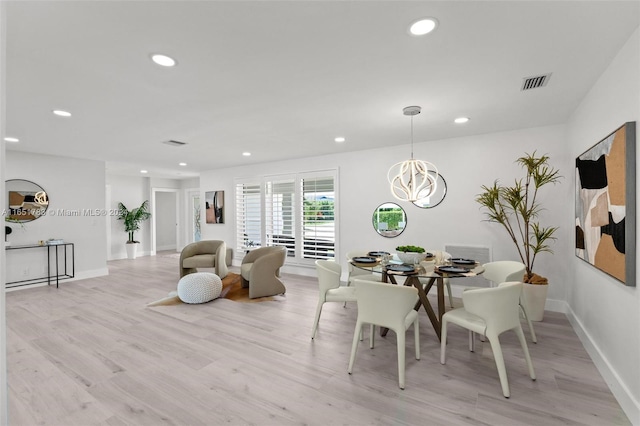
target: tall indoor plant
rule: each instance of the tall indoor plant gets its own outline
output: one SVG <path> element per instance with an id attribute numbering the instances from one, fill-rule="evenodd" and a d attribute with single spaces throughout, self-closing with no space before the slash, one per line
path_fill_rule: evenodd
<path id="1" fill-rule="evenodd" d="M 487 221 L 497 223 L 503 226 L 516 247 L 519 256 L 526 268 L 523 283 L 543 285 L 544 289 L 537 290 L 544 293 L 544 300 L 546 297 L 548 279 L 533 272 L 536 257 L 539 253 L 546 252 L 552 253 L 548 243 L 555 239 L 554 234 L 558 228 L 542 226 L 539 221 L 539 215 L 543 208 L 537 197 L 540 189 L 549 184 L 556 184 L 562 177 L 557 169 L 549 165 L 549 157 L 545 155 L 537 156 L 535 152 L 520 157 L 515 161 L 525 169 L 525 177 L 514 181 L 512 186 L 500 185 L 497 180 L 490 186 L 482 186 L 482 192 L 478 194 L 476 200 L 485 211 Z M 542 309 L 542 313 L 545 305 L 543 300 Z"/>
<path id="2" fill-rule="evenodd" d="M 128 258 L 135 259 L 136 255 L 138 241 L 134 241 L 134 232 L 140 229 L 140 223 L 150 218 L 151 214 L 148 210 L 148 200 L 145 200 L 140 207 L 134 208 L 130 210 L 121 202 L 118 203 L 118 220 L 123 220 L 126 232 L 128 233 L 128 240 L 126 244 Z"/>

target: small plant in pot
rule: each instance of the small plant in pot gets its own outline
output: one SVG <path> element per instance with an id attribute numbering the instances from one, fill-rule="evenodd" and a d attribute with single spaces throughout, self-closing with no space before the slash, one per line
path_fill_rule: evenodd
<path id="1" fill-rule="evenodd" d="M 490 186 L 482 186 L 482 192 L 476 196 L 476 200 L 486 212 L 487 221 L 501 224 L 516 247 L 519 256 L 526 269 L 523 282 L 541 287 L 538 292 L 544 293 L 541 311 L 538 307 L 539 314 L 530 313 L 531 319 L 538 316 L 541 321 L 546 297 L 548 280 L 534 272 L 534 263 L 538 254 L 544 252 L 552 253 L 548 243 L 555 239 L 554 234 L 558 228 L 542 226 L 538 220 L 539 215 L 543 208 L 537 198 L 539 190 L 545 185 L 558 183 L 561 177 L 558 170 L 549 165 L 549 157 L 546 155 L 536 156 L 535 150 L 532 155 L 527 153 L 522 157 L 518 158 L 516 162 L 525 169 L 525 178 L 516 179 L 512 186 L 500 185 L 497 180 Z M 527 297 L 525 293 L 525 300 L 533 299 L 533 296 Z"/>
<path id="2" fill-rule="evenodd" d="M 128 239 L 126 245 L 128 258 L 135 259 L 136 256 L 137 246 L 139 242 L 134 240 L 134 232 L 140 229 L 140 223 L 151 218 L 151 214 L 148 210 L 148 200 L 145 200 L 140 207 L 134 208 L 130 210 L 121 202 L 118 203 L 119 210 L 117 220 L 123 220 L 125 229 L 128 234 Z"/>
<path id="3" fill-rule="evenodd" d="M 418 263 L 425 258 L 426 254 L 424 248 L 422 247 L 410 245 L 400 246 L 396 247 L 397 254 L 400 259 L 403 263 L 410 264 L 414 264 Z"/>

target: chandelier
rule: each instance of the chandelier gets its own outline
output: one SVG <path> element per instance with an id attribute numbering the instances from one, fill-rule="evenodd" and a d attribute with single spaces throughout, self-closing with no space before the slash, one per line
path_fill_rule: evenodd
<path id="1" fill-rule="evenodd" d="M 413 202 L 430 197 L 435 191 L 437 187 L 438 170 L 433 164 L 425 161 L 414 159 L 413 150 L 413 117 L 421 112 L 421 107 L 417 106 L 408 106 L 403 109 L 403 114 L 411 117 L 411 158 L 402 162 L 398 162 L 391 167 L 388 172 L 388 180 L 390 184 L 392 194 L 397 200 Z"/>

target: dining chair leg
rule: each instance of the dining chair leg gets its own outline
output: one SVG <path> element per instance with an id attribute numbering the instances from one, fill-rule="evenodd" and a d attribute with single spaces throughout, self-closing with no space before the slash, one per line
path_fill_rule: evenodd
<path id="1" fill-rule="evenodd" d="M 502 351 L 498 335 L 487 336 L 487 338 L 490 342 L 500 381 L 504 397 L 509 399 L 510 393 L 506 368 Z"/>
<path id="2" fill-rule="evenodd" d="M 319 302 L 316 311 L 316 313 L 313 328 L 311 339 L 313 340 L 315 338 L 319 321 L 321 314 L 321 313 L 323 302 Z"/>
<path id="3" fill-rule="evenodd" d="M 441 330 L 441 340 L 440 344 L 441 346 L 440 363 L 444 365 L 446 361 L 446 352 L 447 330 L 447 326 L 448 322 L 444 318 L 442 323 Z"/>
<path id="4" fill-rule="evenodd" d="M 522 302 L 520 304 L 521 313 L 522 312 L 525 319 L 527 321 L 531 336 L 532 342 L 537 344 L 537 338 L 531 321 Z"/>
<path id="5" fill-rule="evenodd" d="M 468 339 L 469 337 L 469 350 L 470 352 L 474 352 L 475 348 L 475 334 L 473 331 L 469 330 Z"/>
<path id="6" fill-rule="evenodd" d="M 530 378 L 535 381 L 536 377 L 534 369 L 526 341 L 524 334 L 521 327 L 518 327 L 514 329 L 522 347 L 529 372 Z"/>
<path id="7" fill-rule="evenodd" d="M 362 330 L 362 323 L 357 321 L 356 326 L 356 327 L 354 331 L 354 337 L 353 337 L 351 353 L 350 358 L 348 369 L 348 374 L 352 374 L 353 367 L 355 359 L 357 348 L 359 341 L 359 335 L 361 334 Z"/>
<path id="8" fill-rule="evenodd" d="M 406 331 L 396 331 L 397 341 L 398 368 L 399 381 L 399 385 L 400 389 L 405 389 L 405 369 L 406 335 Z"/>
<path id="9" fill-rule="evenodd" d="M 375 330 L 375 326 L 376 325 L 372 324 L 370 326 L 370 349 L 373 349 L 374 347 L 374 340 Z"/>
<path id="10" fill-rule="evenodd" d="M 417 317 L 414 323 L 414 335 L 415 345 L 416 359 L 419 360 L 421 355 L 420 354 L 420 348 L 419 327 L 419 322 Z"/>

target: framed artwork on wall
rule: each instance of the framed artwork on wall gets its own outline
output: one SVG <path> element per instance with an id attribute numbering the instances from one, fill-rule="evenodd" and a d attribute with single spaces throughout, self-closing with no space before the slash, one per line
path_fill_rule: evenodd
<path id="1" fill-rule="evenodd" d="M 636 252 L 635 241 L 636 194 L 635 190 L 636 172 L 635 168 L 636 156 L 635 144 L 636 134 L 635 122 L 627 122 L 576 158 L 575 187 L 575 248 L 576 256 L 620 281 L 627 286 L 636 286 L 635 279 Z"/>
<path id="2" fill-rule="evenodd" d="M 210 191 L 205 193 L 205 203 L 206 219 L 206 223 L 224 224 L 224 191 Z"/>

